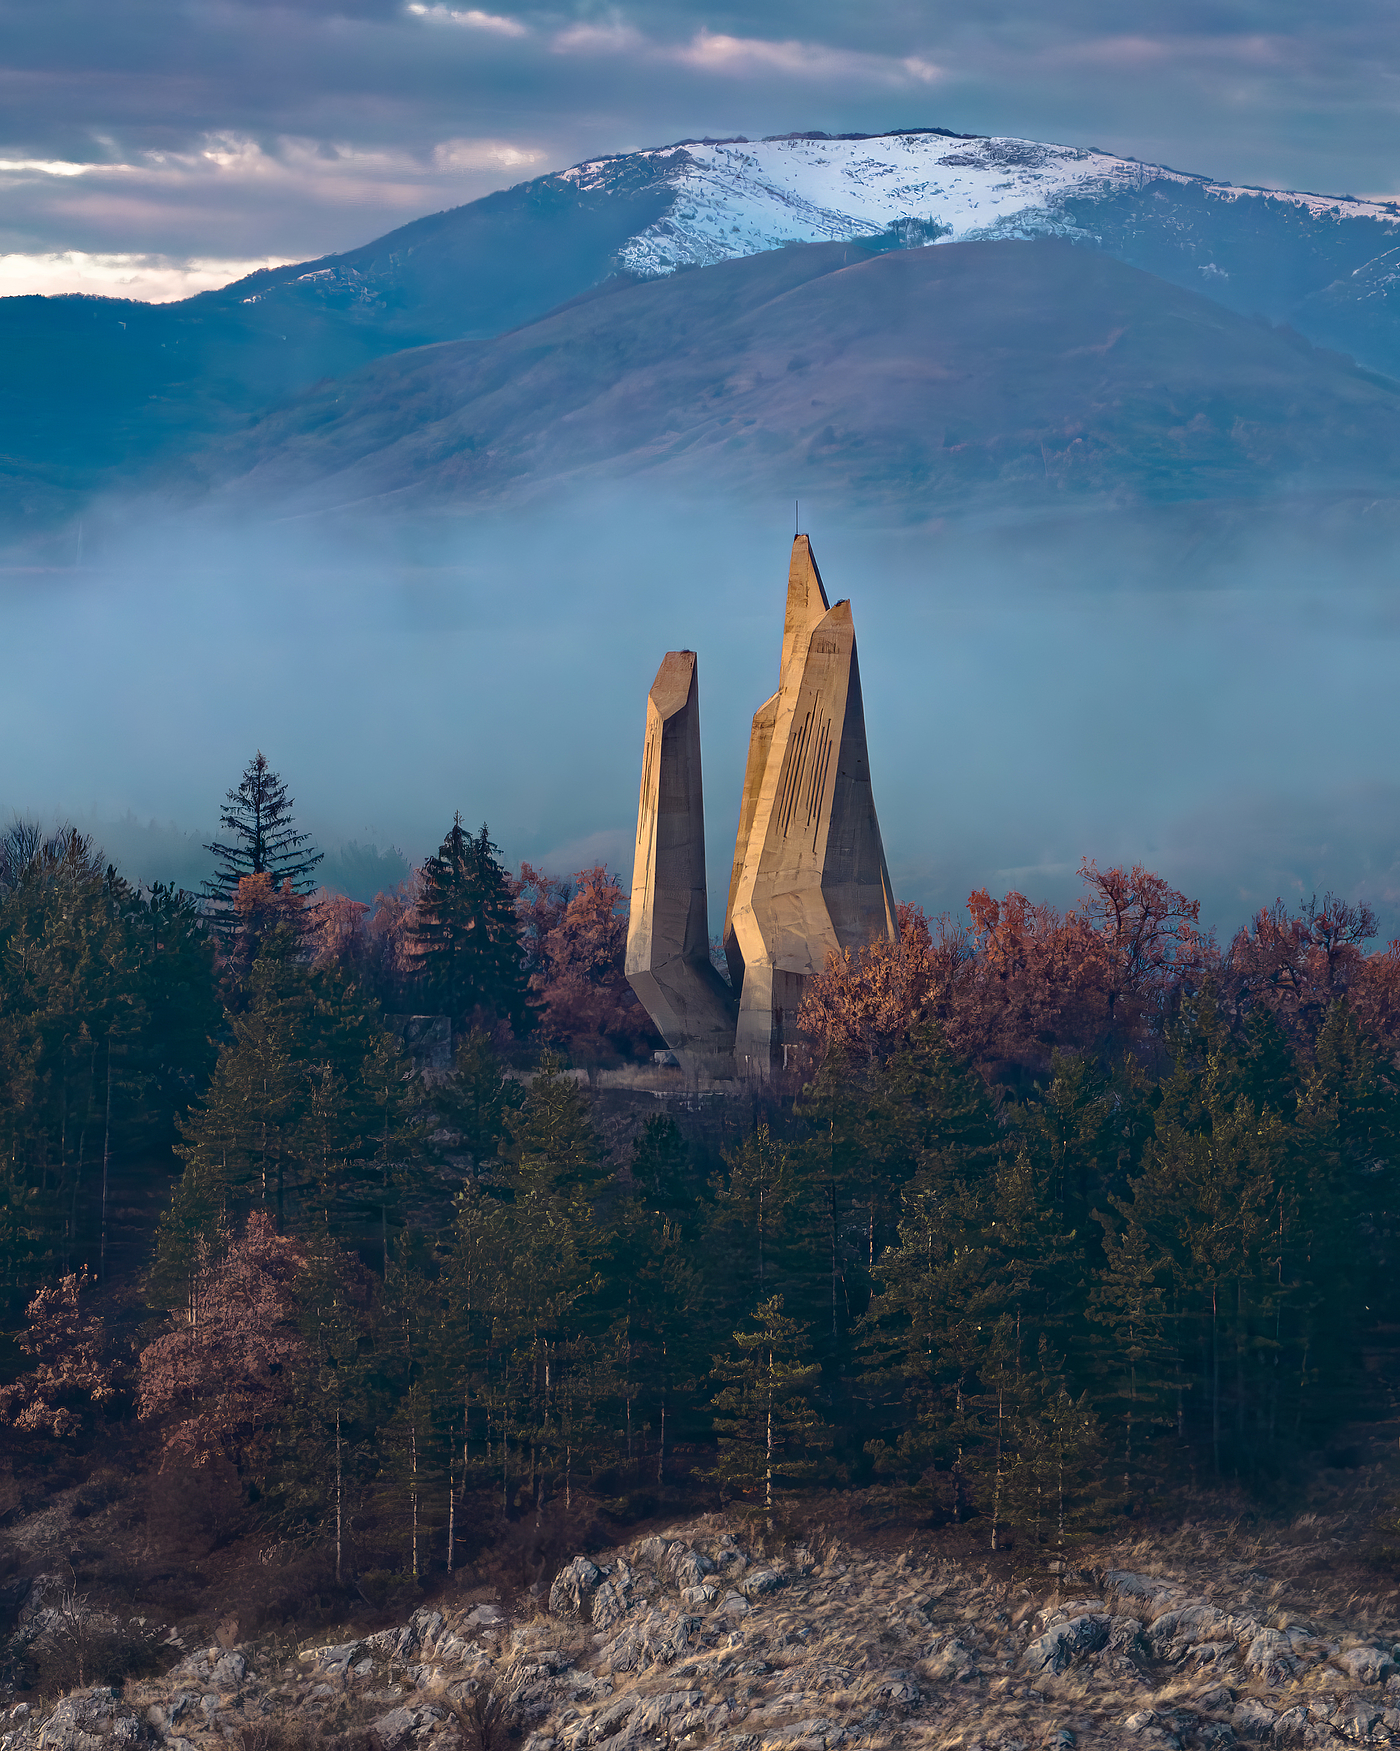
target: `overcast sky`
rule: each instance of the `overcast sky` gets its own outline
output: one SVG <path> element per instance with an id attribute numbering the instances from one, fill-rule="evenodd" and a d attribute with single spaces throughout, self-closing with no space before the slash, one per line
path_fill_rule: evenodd
<path id="1" fill-rule="evenodd" d="M 1091 145 L 1245 183 L 1389 196 L 1397 192 L 1400 12 L 1379 0 L 1246 0 L 1135 5 L 1116 0 L 948 0 L 940 4 L 768 0 L 739 7 L 663 0 L 504 10 L 390 0 L 0 0 L 0 291 L 88 289 L 166 298 L 225 281 L 268 260 L 299 260 L 364 242 L 402 222 L 582 159 L 692 136 L 934 125 Z"/>

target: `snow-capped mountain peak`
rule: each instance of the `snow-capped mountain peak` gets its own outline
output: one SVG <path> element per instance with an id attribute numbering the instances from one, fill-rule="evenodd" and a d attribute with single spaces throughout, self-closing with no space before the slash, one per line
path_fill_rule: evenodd
<path id="1" fill-rule="evenodd" d="M 921 129 L 867 137 L 800 136 L 750 141 L 693 142 L 582 163 L 563 175 L 583 190 L 603 193 L 636 181 L 639 169 L 676 192 L 665 215 L 629 240 L 619 254 L 619 266 L 643 277 L 656 277 L 686 266 L 700 266 L 798 243 L 873 237 L 903 225 L 908 243 L 1087 234 L 1063 212 L 1067 199 L 1095 198 L 1161 181 L 1197 186 L 1206 197 L 1232 202 L 1247 198 L 1293 204 L 1315 217 L 1328 213 L 1400 226 L 1397 204 L 1236 186 L 1093 150 L 1007 137 L 968 137 Z"/>

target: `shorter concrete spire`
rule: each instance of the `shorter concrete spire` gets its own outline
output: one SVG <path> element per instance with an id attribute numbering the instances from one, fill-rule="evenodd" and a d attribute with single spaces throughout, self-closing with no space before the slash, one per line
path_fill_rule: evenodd
<path id="1" fill-rule="evenodd" d="M 731 991 L 710 961 L 696 654 L 683 650 L 666 654 L 649 693 L 625 969 L 629 982 L 683 1067 L 694 1075 L 733 1076 L 734 1001 Z"/>

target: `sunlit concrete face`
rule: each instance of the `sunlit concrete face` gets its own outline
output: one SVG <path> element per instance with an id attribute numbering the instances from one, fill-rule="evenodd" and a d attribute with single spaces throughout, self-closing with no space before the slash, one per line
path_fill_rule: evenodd
<path id="1" fill-rule="evenodd" d="M 666 653 L 648 698 L 626 963 L 627 979 L 682 1065 L 691 1075 L 733 1076 L 734 1008 L 732 994 L 711 962 L 709 949 L 697 667 L 693 651 Z"/>
<path id="2" fill-rule="evenodd" d="M 782 1063 L 808 982 L 835 953 L 895 934 L 894 906 L 872 792 L 853 620 L 847 601 L 830 608 L 807 536 L 798 535 L 792 549 L 778 693 L 755 714 L 725 930 L 726 952 L 744 966 L 734 1055 L 739 1075 L 766 1075 Z"/>
<path id="3" fill-rule="evenodd" d="M 808 981 L 837 953 L 895 933 L 894 906 L 873 799 L 855 640 L 849 603 L 829 604 L 806 535 L 793 542 L 777 693 L 759 708 L 753 722 L 725 920 L 724 945 L 738 1006 L 737 1030 L 730 1018 L 732 997 L 710 965 L 705 937 L 705 889 L 697 684 L 693 653 L 668 653 L 649 697 L 627 966 L 628 979 L 686 1068 L 717 1067 L 722 1026 L 739 1077 L 766 1076 L 783 1064 Z"/>

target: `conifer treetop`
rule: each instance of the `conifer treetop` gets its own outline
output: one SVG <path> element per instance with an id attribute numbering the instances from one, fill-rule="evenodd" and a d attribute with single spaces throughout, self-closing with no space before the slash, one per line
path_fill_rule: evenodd
<path id="1" fill-rule="evenodd" d="M 296 830 L 286 784 L 271 767 L 260 749 L 249 763 L 237 787 L 228 792 L 219 823 L 233 838 L 213 841 L 203 848 L 219 860 L 213 878 L 205 884 L 205 893 L 222 907 L 231 905 L 240 881 L 248 876 L 267 874 L 275 888 L 289 881 L 296 892 L 307 892 L 313 884 L 307 879 L 325 854 L 307 849 L 311 836 Z"/>

